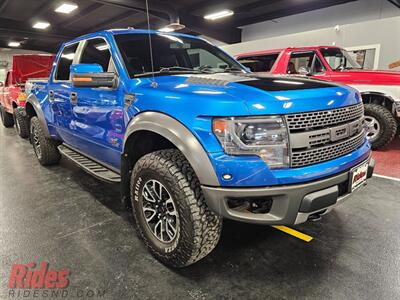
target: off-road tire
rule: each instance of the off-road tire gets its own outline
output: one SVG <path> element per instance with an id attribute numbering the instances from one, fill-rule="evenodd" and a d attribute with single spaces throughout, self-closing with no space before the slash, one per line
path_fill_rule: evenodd
<path id="1" fill-rule="evenodd" d="M 46 166 L 55 164 L 59 163 L 60 159 L 61 159 L 61 155 L 57 147 L 58 143 L 46 137 L 44 133 L 43 129 L 38 118 L 33 116 L 30 121 L 30 140 L 33 146 L 34 151 L 37 158 L 41 165 Z M 36 143 L 38 143 L 40 148 L 38 148 Z"/>
<path id="2" fill-rule="evenodd" d="M 5 111 L 6 110 L 2 107 L 0 107 L 0 114 L 2 122 L 4 126 L 4 127 L 9 128 L 14 126 L 14 122 L 13 115 Z"/>
<path id="3" fill-rule="evenodd" d="M 374 150 L 382 148 L 388 145 L 394 138 L 396 134 L 397 128 L 397 123 L 394 117 L 388 109 L 380 105 L 376 104 L 364 104 L 364 112 L 366 116 L 371 116 L 377 120 L 380 125 L 380 131 L 378 136 L 375 141 L 371 142 L 372 149 Z"/>
<path id="4" fill-rule="evenodd" d="M 14 112 L 13 115 L 15 127 L 18 134 L 21 138 L 25 138 L 29 137 L 29 119 L 22 113 L 22 109 L 20 108 L 15 108 L 13 112 Z"/>
<path id="5" fill-rule="evenodd" d="M 135 226 L 138 233 L 153 256 L 166 265 L 179 268 L 187 266 L 200 260 L 210 253 L 216 246 L 219 240 L 222 228 L 222 218 L 208 209 L 198 178 L 187 160 L 178 150 L 170 149 L 153 152 L 139 159 L 135 165 L 131 174 L 130 191 Z M 143 186 L 150 180 L 156 180 L 162 183 L 167 189 L 174 201 L 179 219 L 179 225 L 177 229 L 177 236 L 169 244 L 158 241 L 146 221 L 142 210 L 143 198 Z"/>

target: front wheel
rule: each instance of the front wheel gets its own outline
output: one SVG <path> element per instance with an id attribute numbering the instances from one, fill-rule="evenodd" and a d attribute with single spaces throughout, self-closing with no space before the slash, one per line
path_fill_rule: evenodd
<path id="1" fill-rule="evenodd" d="M 25 138 L 29 137 L 29 120 L 23 113 L 23 109 L 21 108 L 15 108 L 14 110 L 14 114 L 13 114 L 15 126 L 17 132 L 20 137 Z"/>
<path id="2" fill-rule="evenodd" d="M 41 165 L 45 166 L 49 165 L 56 164 L 60 161 L 61 155 L 57 148 L 57 144 L 52 140 L 46 137 L 41 126 L 39 119 L 36 116 L 31 118 L 30 123 L 30 139 L 34 149 L 37 158 Z"/>
<path id="3" fill-rule="evenodd" d="M 147 247 L 156 258 L 167 265 L 175 267 L 185 267 L 198 261 L 210 253 L 218 243 L 222 227 L 222 218 L 208 209 L 197 177 L 187 160 L 178 150 L 170 149 L 155 152 L 145 155 L 136 163 L 131 176 L 131 197 L 136 229 Z"/>
<path id="4" fill-rule="evenodd" d="M 384 147 L 390 143 L 396 135 L 397 127 L 397 123 L 395 119 L 389 110 L 382 106 L 377 104 L 364 104 L 365 118 L 365 122 L 367 133 L 367 137 L 371 144 L 373 150 L 378 149 Z"/>

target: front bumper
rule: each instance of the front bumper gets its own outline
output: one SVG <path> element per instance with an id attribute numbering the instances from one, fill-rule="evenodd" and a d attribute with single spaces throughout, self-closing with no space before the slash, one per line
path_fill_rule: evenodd
<path id="1" fill-rule="evenodd" d="M 298 224 L 307 221 L 310 215 L 326 213 L 350 195 L 349 188 L 350 169 L 340 174 L 320 180 L 302 184 L 296 184 L 284 186 L 280 186 L 255 188 L 238 188 L 202 187 L 205 198 L 210 209 L 216 213 L 226 218 L 249 223 L 272 225 L 287 225 Z M 241 211 L 231 208 L 229 204 L 231 200 L 237 201 L 242 199 L 245 201 L 253 201 L 250 199 L 268 199 L 271 205 L 267 213 L 255 213 L 245 209 Z M 367 178 L 371 177 L 373 173 L 375 162 L 372 158 L 369 158 L 369 165 Z"/>

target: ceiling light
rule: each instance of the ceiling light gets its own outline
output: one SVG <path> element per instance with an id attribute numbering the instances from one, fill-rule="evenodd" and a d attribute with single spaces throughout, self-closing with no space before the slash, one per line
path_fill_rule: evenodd
<path id="1" fill-rule="evenodd" d="M 78 7 L 79 6 L 73 3 L 64 3 L 55 9 L 55 12 L 66 14 L 68 14 L 77 9 Z"/>
<path id="2" fill-rule="evenodd" d="M 176 31 L 172 28 L 168 27 L 162 27 L 164 28 L 160 28 L 159 31 L 164 32 L 171 32 Z"/>
<path id="3" fill-rule="evenodd" d="M 178 23 L 180 22 L 174 22 L 176 23 L 172 23 L 160 29 L 159 30 L 159 31 L 164 32 L 170 32 L 177 31 L 181 30 L 185 28 L 185 25 Z"/>
<path id="4" fill-rule="evenodd" d="M 96 45 L 95 48 L 100 51 L 104 51 L 109 49 L 108 44 L 98 44 L 100 45 Z"/>
<path id="5" fill-rule="evenodd" d="M 50 26 L 50 23 L 46 22 L 38 22 L 34 24 L 33 27 L 33 28 L 40 29 L 45 29 Z"/>
<path id="6" fill-rule="evenodd" d="M 75 53 L 69 53 L 65 54 L 62 54 L 61 57 L 66 59 L 69 60 L 73 60 L 75 56 Z"/>
<path id="7" fill-rule="evenodd" d="M 8 45 L 10 47 L 20 47 L 21 43 L 19 42 L 9 42 Z"/>
<path id="8" fill-rule="evenodd" d="M 226 9 L 215 13 L 209 14 L 204 16 L 204 19 L 210 20 L 214 20 L 226 17 L 231 16 L 235 13 L 231 10 Z"/>

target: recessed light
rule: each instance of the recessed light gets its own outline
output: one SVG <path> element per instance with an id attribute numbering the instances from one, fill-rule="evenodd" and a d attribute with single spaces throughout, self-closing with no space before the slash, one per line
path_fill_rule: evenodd
<path id="1" fill-rule="evenodd" d="M 9 42 L 8 45 L 10 47 L 20 47 L 21 43 L 19 42 Z"/>
<path id="2" fill-rule="evenodd" d="M 104 51 L 109 49 L 108 44 L 98 44 L 100 45 L 96 45 L 95 48 L 100 51 Z"/>
<path id="3" fill-rule="evenodd" d="M 160 28 L 159 31 L 164 32 L 172 32 L 175 30 L 173 28 L 169 27 L 162 27 L 164 28 Z"/>
<path id="4" fill-rule="evenodd" d="M 210 20 L 214 20 L 226 17 L 231 16 L 235 13 L 231 10 L 226 9 L 215 13 L 209 14 L 204 16 L 204 19 Z"/>
<path id="5" fill-rule="evenodd" d="M 40 29 L 45 29 L 49 27 L 50 25 L 50 23 L 46 22 L 38 22 L 34 24 L 33 27 L 33 28 Z"/>
<path id="6" fill-rule="evenodd" d="M 66 14 L 68 14 L 77 9 L 78 7 L 79 6 L 73 3 L 64 3 L 55 9 L 55 12 Z"/>

